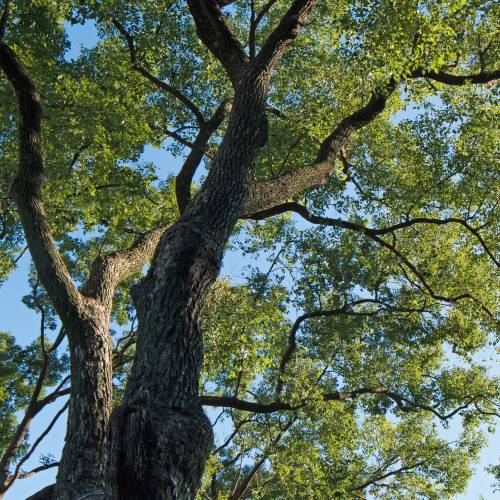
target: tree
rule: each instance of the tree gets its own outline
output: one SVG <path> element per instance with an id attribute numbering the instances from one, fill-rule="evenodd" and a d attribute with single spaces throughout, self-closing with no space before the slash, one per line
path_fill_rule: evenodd
<path id="1" fill-rule="evenodd" d="M 41 467 L 58 466 L 57 484 L 42 491 L 37 498 L 195 498 L 198 493 L 205 498 L 361 498 L 366 490 L 380 497 L 448 497 L 464 489 L 483 441 L 483 429 L 498 413 L 498 383 L 477 356 L 486 353 L 495 328 L 497 174 L 495 170 L 496 126 L 495 119 L 498 44 L 493 39 L 498 7 L 492 2 L 459 0 L 414 2 L 332 0 L 72 2 L 6 0 L 0 23 L 0 65 L 6 78 L 2 82 L 2 276 L 8 276 L 25 241 L 34 264 L 33 291 L 25 302 L 41 314 L 41 336 L 27 354 L 6 335 L 2 355 L 34 369 L 33 355 L 39 359 L 38 379 L 20 387 L 1 381 L 9 392 L 0 471 L 4 492 L 20 474 L 29 426 L 38 410 L 70 392 L 65 447 L 59 462 L 47 461 Z M 270 269 L 254 266 L 241 284 L 218 278 L 229 240 L 247 255 L 269 256 Z M 67 43 L 63 22 L 96 22 L 100 42 L 75 60 L 64 59 Z M 175 178 L 160 179 L 160 167 L 140 163 L 145 145 L 165 145 L 173 153 L 187 156 Z M 217 408 L 232 424 L 231 434 L 215 447 L 212 424 L 202 406 Z M 442 437 L 438 428 L 459 415 L 463 432 L 452 443 Z M 53 344 L 45 338 L 46 319 L 57 317 L 62 329 Z M 54 353 L 65 337 L 70 351 L 69 389 L 65 375 L 65 360 Z M 197 186 L 192 179 L 203 162 L 208 173 Z M 24 407 L 26 416 L 13 428 L 14 412 Z"/>

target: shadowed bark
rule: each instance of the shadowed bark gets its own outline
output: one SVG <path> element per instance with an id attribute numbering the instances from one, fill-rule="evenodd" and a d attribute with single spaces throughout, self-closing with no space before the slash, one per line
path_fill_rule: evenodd
<path id="1" fill-rule="evenodd" d="M 53 500 L 54 496 L 55 488 L 55 483 L 44 488 L 33 495 L 30 496 L 25 499 L 27 500 Z"/>

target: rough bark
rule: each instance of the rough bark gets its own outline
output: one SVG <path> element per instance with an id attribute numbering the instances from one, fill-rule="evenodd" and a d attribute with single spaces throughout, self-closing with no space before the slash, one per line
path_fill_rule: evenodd
<path id="1" fill-rule="evenodd" d="M 201 409 L 198 384 L 202 361 L 202 337 L 199 325 L 201 308 L 210 285 L 218 275 L 224 246 L 243 206 L 250 182 L 250 170 L 258 150 L 266 140 L 265 104 L 266 82 L 254 80 L 236 93 L 227 132 L 203 188 L 177 224 L 164 234 L 160 241 L 150 271 L 133 292 L 139 323 L 137 350 L 123 405 L 113 416 L 111 425 L 109 498 L 131 499 L 144 497 L 158 499 L 195 497 L 213 440 L 211 425 Z"/>
<path id="2" fill-rule="evenodd" d="M 155 228 L 139 237 L 132 246 L 126 249 L 113 252 L 109 254 L 99 257 L 93 262 L 88 281 L 82 289 L 84 295 L 97 301 L 107 309 L 111 308 L 113 296 L 116 288 L 120 282 L 138 271 L 152 258 L 161 237 L 167 229 L 171 227 L 171 223 Z"/>
<path id="3" fill-rule="evenodd" d="M 54 498 L 60 500 L 72 500 L 93 492 L 97 495 L 103 496 L 106 461 L 106 439 L 107 425 L 111 414 L 113 401 L 112 380 L 112 343 L 109 331 L 109 311 L 89 298 L 84 319 L 77 330 L 68 330 L 71 365 L 71 393 L 68 414 L 68 421 L 64 447 L 59 467 Z"/>

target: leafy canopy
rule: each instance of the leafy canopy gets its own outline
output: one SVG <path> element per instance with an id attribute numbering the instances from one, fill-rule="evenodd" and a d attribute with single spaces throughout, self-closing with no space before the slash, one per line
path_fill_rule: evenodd
<path id="1" fill-rule="evenodd" d="M 230 243 L 231 258 L 242 264 L 239 278 L 222 278 L 214 287 L 204 314 L 205 356 L 202 393 L 208 408 L 224 397 L 218 429 L 218 446 L 208 464 L 201 496 L 228 498 L 247 482 L 250 498 L 357 498 L 366 490 L 378 498 L 448 498 L 464 490 L 498 409 L 498 378 L 491 374 L 498 286 L 498 168 L 498 91 L 496 83 L 449 85 L 431 78 L 437 72 L 464 75 L 492 71 L 500 53 L 495 24 L 500 13 L 498 3 L 486 1 L 321 0 L 275 72 L 269 98 L 269 140 L 255 163 L 255 179 L 261 181 L 297 171 L 314 161 L 319 145 L 341 120 L 367 103 L 371 95 L 397 85 L 381 115 L 357 133 L 333 165 L 328 184 L 295 197 L 312 215 L 325 217 L 320 225 L 289 213 L 261 221 L 240 221 Z M 95 256 L 130 246 L 138 234 L 178 218 L 172 173 L 164 163 L 155 164 L 142 159 L 147 146 L 159 148 L 181 160 L 195 139 L 200 122 L 187 104 L 136 70 L 139 66 L 181 93 L 207 118 L 224 100 L 231 100 L 231 86 L 222 68 L 199 41 L 184 1 L 16 1 L 14 5 L 8 40 L 29 69 L 44 101 L 45 207 L 54 234 L 75 280 L 84 284 Z M 5 79 L 0 80 L 0 165 L 1 213 L 0 280 L 7 280 L 25 243 L 9 189 L 17 168 L 17 114 L 13 92 Z M 27 406 L 41 358 L 40 341 L 21 349 L 6 332 L 0 336 L 0 442 L 3 451 L 12 436 L 18 411 Z M 121 286 L 115 297 L 113 322 L 116 345 L 116 392 L 118 401 L 130 367 L 135 325 L 129 290 L 134 278 Z M 245 45 L 253 12 L 260 12 L 268 2 L 235 1 L 224 11 L 235 34 Z M 99 42 L 73 60 L 66 57 L 70 44 L 65 26 L 77 23 L 95 23 Z M 257 48 L 285 12 L 288 2 L 273 2 L 254 35 Z M 224 121 L 208 142 L 203 167 L 207 170 L 227 125 Z M 50 369 L 47 388 L 61 380 L 68 367 L 64 357 Z M 402 226 L 377 235 L 363 228 L 385 228 Z M 331 220 L 340 220 L 358 225 L 350 228 Z M 427 218 L 445 223 L 409 222 Z M 133 55 L 124 33 L 133 39 Z M 255 405 L 250 413 L 240 401 Z"/>

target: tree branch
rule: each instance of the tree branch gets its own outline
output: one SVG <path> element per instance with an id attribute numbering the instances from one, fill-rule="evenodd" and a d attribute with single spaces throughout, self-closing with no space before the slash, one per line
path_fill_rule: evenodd
<path id="1" fill-rule="evenodd" d="M 229 26 L 216 1 L 214 0 L 188 0 L 188 6 L 195 23 L 197 33 L 200 39 L 215 57 L 221 62 L 234 86 L 237 86 L 242 68 L 246 65 L 248 59 L 240 43 L 231 31 Z"/>
<path id="2" fill-rule="evenodd" d="M 13 185 L 13 191 L 29 249 L 33 259 L 39 278 L 63 323 L 76 320 L 80 310 L 82 297 L 73 283 L 53 238 L 42 203 L 41 194 L 43 179 L 43 164 L 41 146 L 41 132 L 42 110 L 41 99 L 28 72 L 13 50 L 2 40 L 0 40 L 0 66 L 16 92 L 19 104 L 19 169 Z"/>
<path id="3" fill-rule="evenodd" d="M 87 141 L 79 147 L 74 154 L 71 161 L 69 166 L 71 170 L 71 168 L 77 163 L 81 154 L 90 147 L 91 143 L 90 141 Z"/>
<path id="4" fill-rule="evenodd" d="M 0 40 L 2 40 L 5 34 L 8 21 L 10 14 L 11 0 L 4 0 L 4 3 L 2 15 L 0 19 Z"/>
<path id="5" fill-rule="evenodd" d="M 172 131 L 167 129 L 163 131 L 167 136 L 171 138 L 177 142 L 190 149 L 195 149 L 194 143 L 186 139 L 179 134 L 179 129 Z M 205 147 L 203 153 L 208 157 L 213 159 L 214 155 L 213 151 L 209 147 Z M 157 131 L 162 130 L 154 124 L 148 123 L 149 127 L 153 130 Z"/>
<path id="6" fill-rule="evenodd" d="M 457 414 L 462 410 L 466 409 L 470 406 L 473 405 L 479 413 L 486 415 L 500 417 L 500 413 L 492 411 L 493 412 L 486 412 L 478 407 L 478 402 L 481 400 L 489 401 L 489 394 L 479 394 L 467 397 L 467 401 L 446 414 L 437 411 L 435 407 L 414 401 L 396 393 L 388 391 L 386 395 L 396 402 L 399 409 L 405 412 L 412 412 L 417 409 L 421 409 L 432 413 L 441 420 L 445 421 Z"/>
<path id="7" fill-rule="evenodd" d="M 182 215 L 187 207 L 191 200 L 191 185 L 193 177 L 201 161 L 206 150 L 209 139 L 222 123 L 230 105 L 227 101 L 223 101 L 219 106 L 209 120 L 200 125 L 200 130 L 193 144 L 190 152 L 176 178 L 176 197 L 180 215 Z"/>
<path id="8" fill-rule="evenodd" d="M 272 70 L 283 53 L 297 36 L 307 17 L 318 0 L 295 0 L 282 18 L 277 26 L 264 43 L 260 51 L 255 60 L 255 67 L 259 72 L 268 73 Z M 269 2 L 264 8 L 255 21 L 257 25 L 262 17 L 273 4 L 275 2 Z"/>
<path id="9" fill-rule="evenodd" d="M 479 304 L 484 311 L 492 318 L 494 317 L 492 312 L 475 297 L 468 293 L 461 294 L 453 297 L 444 296 L 434 291 L 417 267 L 392 244 L 379 237 L 381 235 L 394 232 L 402 228 L 421 223 L 440 225 L 451 223 L 459 223 L 465 227 L 476 236 L 489 256 L 491 257 L 494 263 L 498 265 L 498 262 L 485 244 L 483 239 L 478 235 L 478 231 L 470 226 L 467 222 L 460 219 L 451 218 L 447 219 L 418 218 L 402 223 L 380 229 L 373 229 L 353 222 L 313 215 L 303 206 L 297 203 L 291 202 L 279 205 L 254 215 L 255 218 L 263 218 L 288 211 L 292 211 L 300 215 L 306 220 L 314 224 L 326 225 L 333 227 L 339 227 L 356 231 L 361 233 L 373 240 L 393 253 L 415 275 L 432 298 L 445 302 L 452 303 L 465 299 L 469 299 Z"/>
<path id="10" fill-rule="evenodd" d="M 37 413 L 47 405 L 53 402 L 59 398 L 70 395 L 71 391 L 70 387 L 65 389 L 58 389 L 50 393 L 42 399 L 38 401 L 37 408 Z M 69 376 L 64 379 L 65 384 L 69 380 Z"/>
<path id="11" fill-rule="evenodd" d="M 268 403 L 262 403 L 251 401 L 242 400 L 238 398 L 229 396 L 218 396 L 202 395 L 200 398 L 202 405 L 214 407 L 225 407 L 255 413 L 261 413 L 266 414 L 278 411 L 295 411 L 306 406 L 307 401 L 303 400 L 301 403 L 294 406 L 288 403 L 281 401 L 275 401 Z M 344 392 L 327 393 L 323 396 L 325 401 L 340 401 L 357 398 L 359 395 L 369 393 L 378 394 L 387 392 L 386 387 L 373 387 L 369 388 L 363 388 L 352 391 Z"/>
<path id="12" fill-rule="evenodd" d="M 263 18 L 269 11 L 274 4 L 276 4 L 278 0 L 268 0 L 268 1 L 262 8 L 256 16 L 254 24 L 255 24 L 255 27 L 258 27 Z"/>
<path id="13" fill-rule="evenodd" d="M 239 500 L 245 493 L 249 487 L 250 483 L 267 459 L 267 454 L 264 453 L 260 459 L 255 463 L 250 471 L 243 479 L 243 480 L 229 497 L 229 500 Z"/>
<path id="14" fill-rule="evenodd" d="M 480 394 L 472 397 L 467 398 L 467 401 L 447 414 L 437 411 L 434 407 L 411 400 L 382 386 L 375 386 L 356 389 L 349 391 L 339 391 L 331 393 L 323 393 L 323 401 L 343 401 L 351 399 L 356 399 L 360 396 L 366 394 L 383 395 L 394 401 L 399 409 L 407 413 L 422 410 L 430 412 L 440 419 L 444 421 L 449 419 L 461 411 L 476 403 L 485 396 Z M 232 408 L 253 413 L 269 414 L 279 411 L 295 411 L 305 407 L 309 402 L 305 399 L 295 405 L 281 401 L 273 401 L 269 403 L 262 403 L 254 401 L 242 400 L 238 398 L 229 396 L 219 396 L 203 395 L 199 398 L 203 406 Z M 495 416 L 499 416 L 499 413 L 491 412 Z"/>
<path id="15" fill-rule="evenodd" d="M 55 492 L 55 484 L 51 484 L 51 485 L 45 487 L 41 490 L 38 491 L 38 492 L 31 496 L 26 498 L 26 500 L 53 500 Z"/>
<path id="16" fill-rule="evenodd" d="M 87 296 L 94 298 L 104 305 L 110 306 L 116 286 L 125 279 L 141 269 L 144 264 L 153 257 L 157 245 L 165 231 L 170 228 L 173 224 L 166 224 L 141 235 L 131 247 L 127 249 L 113 252 L 107 255 L 99 257 L 93 262 L 88 280 L 82 289 L 82 293 Z"/>
<path id="17" fill-rule="evenodd" d="M 294 416 L 290 418 L 284 427 L 266 448 L 261 457 L 253 466 L 247 475 L 244 477 L 242 482 L 236 487 L 234 489 L 232 493 L 229 497 L 229 500 L 238 500 L 243 497 L 249 486 L 251 482 L 255 476 L 267 459 L 269 454 L 268 450 L 273 447 L 277 445 L 284 435 L 295 421 L 298 417 Z"/>
<path id="18" fill-rule="evenodd" d="M 469 83 L 482 84 L 488 83 L 498 79 L 500 79 L 500 70 L 484 71 L 476 74 L 464 75 L 456 75 L 440 71 L 425 71 L 420 68 L 415 70 L 411 74 L 412 78 L 426 78 L 448 85 L 457 86 L 461 86 Z"/>
<path id="19" fill-rule="evenodd" d="M 46 470 L 52 468 L 57 467 L 59 466 L 59 462 L 53 462 L 51 463 L 42 465 L 24 473 L 20 473 L 17 475 L 17 479 L 25 479 L 33 476 L 38 473 Z"/>
<path id="20" fill-rule="evenodd" d="M 133 37 L 117 19 L 113 19 L 112 22 L 119 32 L 126 40 L 130 55 L 131 67 L 147 79 L 158 88 L 168 93 L 177 99 L 191 111 L 200 125 L 202 125 L 205 121 L 203 114 L 193 101 L 180 91 L 171 85 L 158 78 L 137 63 L 137 51 Z"/>
<path id="21" fill-rule="evenodd" d="M 218 453 L 228 446 L 229 444 L 244 425 L 248 423 L 253 422 L 253 418 L 248 418 L 241 421 L 237 424 L 236 424 L 234 429 L 232 433 L 227 437 L 223 444 L 222 444 L 211 453 L 214 454 L 214 455 Z"/>
<path id="22" fill-rule="evenodd" d="M 288 338 L 287 346 L 283 353 L 279 366 L 275 393 L 278 400 L 284 385 L 283 377 L 287 365 L 291 359 L 296 349 L 296 335 L 301 325 L 306 321 L 314 318 L 323 317 L 331 317 L 340 315 L 357 316 L 369 316 L 377 314 L 384 310 L 393 312 L 418 313 L 426 312 L 424 308 L 399 307 L 388 304 L 376 299 L 370 298 L 353 301 L 350 303 L 345 303 L 342 307 L 334 309 L 313 311 L 299 316 L 295 321 L 290 331 Z M 356 311 L 354 307 L 366 304 L 372 304 L 381 306 L 377 309 L 372 311 Z"/>
<path id="23" fill-rule="evenodd" d="M 339 153 L 347 146 L 355 132 L 369 124 L 384 110 L 387 100 L 397 87 L 395 80 L 391 78 L 385 88 L 374 92 L 367 104 L 349 116 L 343 119 L 332 133 L 322 143 L 318 151 L 315 162 L 296 171 L 289 173 L 277 178 L 256 183 L 251 190 L 247 199 L 243 217 L 252 218 L 252 214 L 265 210 L 285 202 L 294 197 L 313 189 L 326 185 L 333 170 L 334 162 Z M 491 82 L 500 78 L 500 70 L 486 71 L 475 74 L 463 75 L 453 75 L 443 72 L 426 72 L 421 69 L 417 69 L 412 72 L 411 78 L 429 78 L 450 85 L 464 85 L 470 83 L 482 84 Z"/>
<path id="24" fill-rule="evenodd" d="M 18 478 L 25 478 L 55 465 L 51 464 L 48 466 L 43 466 L 33 470 L 29 473 L 21 474 L 19 472 L 22 466 L 31 456 L 42 440 L 47 436 L 54 426 L 61 415 L 67 410 L 69 404 L 68 400 L 63 406 L 56 414 L 46 428 L 34 442 L 27 453 L 24 456 L 18 463 L 15 470 L 13 475 L 8 478 L 8 482 L 6 485 L 6 489 L 10 488 L 15 480 Z"/>
<path id="25" fill-rule="evenodd" d="M 356 131 L 370 123 L 383 111 L 387 99 L 395 89 L 395 83 L 391 81 L 383 92 L 375 92 L 367 104 L 340 122 L 332 134 L 325 139 L 319 149 L 316 163 L 307 167 L 275 179 L 258 183 L 252 188 L 246 203 L 243 217 L 258 219 L 281 213 L 286 210 L 297 208 L 298 204 L 279 203 L 308 190 L 323 185 L 327 182 L 332 169 L 333 160 L 345 146 Z M 161 235 L 169 226 L 145 234 L 131 249 L 114 253 L 99 259 L 94 263 L 90 279 L 84 289 L 89 296 L 100 297 L 107 301 L 111 300 L 114 289 L 119 282 L 140 268 L 152 255 Z M 180 207 L 186 207 L 189 200 L 187 193 L 195 170 L 202 156 L 200 144 L 189 144 L 193 151 L 179 174 L 178 200 L 180 199 Z M 348 221 L 328 220 L 329 224 L 356 230 L 363 232 L 404 259 L 413 272 L 418 271 L 395 249 L 386 242 L 377 236 L 394 231 L 400 227 L 382 228 L 380 233 L 368 233 L 372 230 Z M 465 221 L 458 219 L 436 220 L 428 218 L 425 222 L 438 225 L 452 222 L 461 224 L 474 234 L 488 255 L 498 266 L 498 261 L 477 231 Z M 488 81 L 497 76 L 495 72 L 460 77 L 463 85 L 467 82 L 481 82 Z M 434 293 L 424 279 L 423 283 L 434 298 L 442 300 L 450 299 Z M 211 119 L 215 128 L 222 115 L 220 107 Z M 466 295 L 452 299 L 472 298 Z M 424 222 L 422 218 L 410 224 Z M 317 223 L 327 223 L 320 221 L 314 216 Z M 128 256 L 132 256 L 132 260 L 128 263 Z M 301 208 L 301 216 L 306 215 Z M 490 316 L 490 311 L 483 307 Z"/>
<path id="26" fill-rule="evenodd" d="M 294 202 L 290 202 L 275 206 L 253 215 L 249 218 L 256 220 L 260 220 L 287 212 L 292 211 L 298 214 L 311 223 L 344 228 L 362 232 L 370 236 L 380 236 L 393 233 L 399 230 L 421 224 L 436 225 L 458 224 L 462 226 L 476 238 L 483 249 L 497 267 L 500 267 L 500 263 L 486 243 L 480 234 L 478 229 L 473 227 L 465 220 L 457 218 L 451 217 L 440 219 L 428 217 L 416 217 L 397 224 L 381 228 L 369 228 L 360 224 L 340 219 L 330 218 L 314 215 L 309 212 L 306 207 Z"/>
<path id="27" fill-rule="evenodd" d="M 40 337 L 42 348 L 42 365 L 29 402 L 23 417 L 6 448 L 0 460 L 0 480 L 2 485 L 8 484 L 5 490 L 11 485 L 7 480 L 9 467 L 23 443 L 33 420 L 38 413 L 46 406 L 57 399 L 61 394 L 56 394 L 58 388 L 51 394 L 42 399 L 39 398 L 43 388 L 47 374 L 50 360 L 50 356 L 58 347 L 64 338 L 64 329 L 61 330 L 51 348 L 47 350 L 44 343 L 44 317 L 43 310 L 41 310 L 42 314 L 41 325 L 41 333 Z"/>
<path id="28" fill-rule="evenodd" d="M 368 103 L 341 121 L 332 133 L 322 142 L 318 151 L 316 160 L 313 164 L 271 180 L 262 181 L 254 185 L 249 194 L 246 204 L 243 218 L 254 218 L 254 214 L 271 208 L 309 190 L 326 185 L 332 172 L 335 159 L 341 150 L 348 144 L 355 132 L 373 121 L 384 110 L 387 99 L 395 89 L 394 83 L 383 93 L 374 93 Z"/>
<path id="29" fill-rule="evenodd" d="M 378 482 L 391 476 L 397 475 L 414 469 L 426 463 L 426 461 L 420 461 L 413 464 L 405 466 L 401 466 L 401 467 L 397 469 L 378 476 L 370 479 L 358 486 L 349 491 L 357 491 L 365 489 L 369 486 L 374 484 Z"/>

